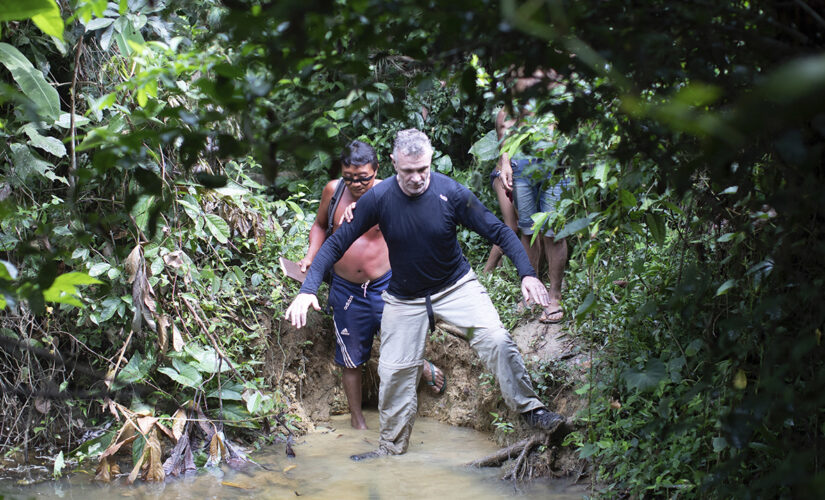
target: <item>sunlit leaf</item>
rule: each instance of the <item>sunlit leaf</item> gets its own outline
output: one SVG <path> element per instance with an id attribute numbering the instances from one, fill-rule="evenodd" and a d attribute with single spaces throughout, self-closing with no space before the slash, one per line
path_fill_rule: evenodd
<path id="1" fill-rule="evenodd" d="M 51 0 L 51 8 L 35 14 L 31 19 L 37 27 L 46 34 L 53 36 L 63 42 L 64 23 L 60 13 L 60 9 L 54 0 Z"/>
<path id="2" fill-rule="evenodd" d="M 30 61 L 16 48 L 6 43 L 0 43 L 0 61 L 9 71 L 15 81 L 20 87 L 23 93 L 37 105 L 40 113 L 43 117 L 52 120 L 58 119 L 60 112 L 60 101 L 57 91 L 46 80 L 42 72 L 34 67 Z"/>

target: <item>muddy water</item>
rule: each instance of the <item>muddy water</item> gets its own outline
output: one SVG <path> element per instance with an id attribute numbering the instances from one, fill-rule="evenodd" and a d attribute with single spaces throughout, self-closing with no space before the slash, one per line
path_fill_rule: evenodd
<path id="1" fill-rule="evenodd" d="M 163 499 L 306 498 L 319 499 L 386 499 L 409 498 L 488 499 L 515 498 L 544 500 L 582 498 L 584 489 L 561 482 L 540 481 L 515 488 L 512 482 L 498 480 L 499 469 L 472 469 L 462 465 L 493 452 L 498 448 L 486 435 L 469 429 L 452 427 L 433 420 L 420 418 L 416 422 L 409 451 L 406 455 L 381 458 L 359 463 L 350 460 L 348 455 L 374 450 L 377 446 L 377 413 L 370 412 L 366 415 L 370 431 L 356 431 L 350 428 L 348 415 L 334 417 L 328 427 L 300 438 L 295 447 L 296 458 L 285 457 L 283 445 L 275 445 L 252 456 L 270 471 L 253 466 L 241 472 L 224 467 L 178 479 L 169 479 L 165 484 L 102 485 L 92 482 L 89 475 L 77 474 L 70 479 L 27 487 L 0 484 L 0 494 L 10 498 L 56 498 L 92 500 L 116 498 Z"/>

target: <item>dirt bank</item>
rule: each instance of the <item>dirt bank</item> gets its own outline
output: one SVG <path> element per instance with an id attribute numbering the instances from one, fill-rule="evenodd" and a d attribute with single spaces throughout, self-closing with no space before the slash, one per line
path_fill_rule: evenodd
<path id="1" fill-rule="evenodd" d="M 466 341 L 451 333 L 449 326 L 444 325 L 431 334 L 427 344 L 426 357 L 444 370 L 448 380 L 447 392 L 440 396 L 433 395 L 423 381 L 419 387 L 419 415 L 434 418 L 452 425 L 468 427 L 487 432 L 503 447 L 533 434 L 504 404 L 497 385 Z M 307 328 L 297 330 L 282 321 L 272 324 L 273 331 L 266 357 L 265 376 L 273 387 L 280 385 L 291 403 L 291 410 L 302 418 L 300 427 L 308 431 L 314 428 L 315 423 L 328 422 L 330 416 L 349 412 L 341 384 L 341 370 L 333 363 L 334 347 L 331 318 L 312 312 Z M 512 333 L 524 357 L 528 370 L 545 375 L 543 397 L 550 408 L 570 418 L 584 405 L 574 391 L 587 360 L 573 339 L 567 335 L 563 325 L 547 325 L 531 319 L 518 326 Z M 530 460 L 538 461 L 539 470 L 556 475 L 578 474 L 582 468 L 580 463 L 567 448 L 552 446 L 540 454 L 534 453 Z M 376 339 L 372 359 L 365 370 L 364 389 L 365 407 L 376 407 L 378 392 L 377 363 L 380 343 Z"/>

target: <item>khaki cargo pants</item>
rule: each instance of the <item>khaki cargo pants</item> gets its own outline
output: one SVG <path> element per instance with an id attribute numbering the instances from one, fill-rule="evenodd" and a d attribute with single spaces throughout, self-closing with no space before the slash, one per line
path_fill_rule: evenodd
<path id="1" fill-rule="evenodd" d="M 385 305 L 382 317 L 379 368 L 380 384 L 379 395 L 380 447 L 391 454 L 406 453 L 417 410 L 417 385 L 422 372 L 422 364 L 429 323 L 425 298 L 406 300 L 399 299 L 384 291 L 383 298 Z M 461 329 L 467 337 L 471 346 L 499 382 L 501 392 L 508 407 L 519 413 L 542 407 L 533 389 L 521 355 L 509 333 L 504 327 L 485 289 L 478 281 L 474 272 L 470 272 L 449 288 L 430 296 L 436 322 L 440 319 Z"/>

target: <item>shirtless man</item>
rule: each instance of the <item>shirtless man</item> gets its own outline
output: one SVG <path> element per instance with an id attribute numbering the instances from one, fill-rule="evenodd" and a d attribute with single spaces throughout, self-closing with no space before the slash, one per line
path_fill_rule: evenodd
<path id="1" fill-rule="evenodd" d="M 335 362 L 343 367 L 343 386 L 350 410 L 352 428 L 367 429 L 362 410 L 362 365 L 369 360 L 374 337 L 380 327 L 384 304 L 381 295 L 388 285 L 391 273 L 387 246 L 377 225 L 368 230 L 352 244 L 346 253 L 334 264 L 328 304 L 333 308 L 336 340 Z M 376 176 L 378 165 L 375 151 L 370 145 L 356 140 L 347 145 L 341 154 L 342 178 L 328 183 L 323 190 L 319 209 L 309 235 L 309 246 L 306 256 L 299 262 L 302 272 L 307 270 L 327 237 L 329 207 L 339 182 L 343 182 L 346 188 L 340 192 L 340 198 L 333 215 L 333 232 L 339 228 L 347 210 L 374 185 L 381 182 Z M 425 361 L 423 375 L 435 392 L 440 392 L 444 385 L 443 373 Z"/>

